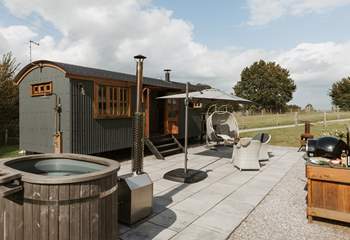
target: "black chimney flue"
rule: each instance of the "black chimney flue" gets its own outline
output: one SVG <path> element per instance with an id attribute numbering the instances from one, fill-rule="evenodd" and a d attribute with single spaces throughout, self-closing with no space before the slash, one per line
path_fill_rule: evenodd
<path id="1" fill-rule="evenodd" d="M 164 69 L 165 75 L 165 81 L 170 82 L 170 75 L 171 69 Z"/>

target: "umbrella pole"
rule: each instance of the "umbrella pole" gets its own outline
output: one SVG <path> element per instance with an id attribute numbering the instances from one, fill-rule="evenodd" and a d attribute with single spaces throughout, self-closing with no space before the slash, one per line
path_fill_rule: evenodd
<path id="1" fill-rule="evenodd" d="M 172 170 L 166 173 L 165 173 L 163 177 L 168 180 L 185 183 L 195 183 L 201 181 L 207 177 L 208 175 L 207 173 L 200 170 L 198 170 L 188 169 L 187 162 L 188 164 L 188 127 L 189 95 L 189 84 L 187 81 L 186 86 L 186 96 L 184 100 L 185 106 L 185 136 L 184 143 L 185 141 L 184 152 L 184 168 L 180 168 Z"/>
<path id="2" fill-rule="evenodd" d="M 187 81 L 186 86 L 186 90 L 185 107 L 185 144 L 184 148 L 185 148 L 184 171 L 185 175 L 187 174 L 187 170 L 188 154 L 188 116 L 189 98 L 189 84 Z"/>

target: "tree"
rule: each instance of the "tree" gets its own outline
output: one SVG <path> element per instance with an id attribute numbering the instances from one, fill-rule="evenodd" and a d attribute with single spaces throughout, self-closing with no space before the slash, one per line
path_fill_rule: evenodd
<path id="1" fill-rule="evenodd" d="M 0 130 L 6 128 L 11 128 L 11 126 L 18 126 L 18 89 L 16 85 L 13 80 L 15 73 L 19 66 L 19 64 L 16 64 L 16 61 L 11 52 L 10 52 L 3 55 L 0 64 Z"/>
<path id="2" fill-rule="evenodd" d="M 296 89 L 296 86 L 294 82 L 290 77 L 289 71 L 274 62 L 266 62 L 262 60 L 256 62 L 249 67 L 246 67 L 241 74 L 241 80 L 235 85 L 234 90 L 236 95 L 250 100 L 258 104 L 261 108 L 271 112 L 281 112 L 287 110 L 287 104 L 293 97 L 293 93 Z"/>
<path id="3" fill-rule="evenodd" d="M 287 110 L 293 112 L 297 112 L 301 111 L 301 107 L 295 104 L 289 104 L 291 105 L 287 105 Z"/>
<path id="4" fill-rule="evenodd" d="M 350 77 L 346 77 L 348 78 L 344 78 L 339 81 L 334 83 L 331 88 L 330 91 L 329 95 L 332 99 L 332 103 L 336 106 L 337 106 L 342 110 L 350 110 Z"/>
<path id="5" fill-rule="evenodd" d="M 311 105 L 310 103 L 306 105 L 304 109 L 305 112 L 314 112 L 315 110 L 312 104 Z"/>

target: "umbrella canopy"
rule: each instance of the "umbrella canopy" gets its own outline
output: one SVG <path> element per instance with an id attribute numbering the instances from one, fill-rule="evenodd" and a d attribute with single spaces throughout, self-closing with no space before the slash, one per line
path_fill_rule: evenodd
<path id="1" fill-rule="evenodd" d="M 212 88 L 211 89 L 207 89 L 200 91 L 190 92 L 188 96 L 191 99 L 206 100 L 223 101 L 227 101 L 241 103 L 253 103 L 252 101 L 241 98 L 224 92 L 218 89 Z M 159 97 L 156 99 L 185 99 L 186 97 L 186 93 L 181 93 L 183 94 L 177 94 Z"/>

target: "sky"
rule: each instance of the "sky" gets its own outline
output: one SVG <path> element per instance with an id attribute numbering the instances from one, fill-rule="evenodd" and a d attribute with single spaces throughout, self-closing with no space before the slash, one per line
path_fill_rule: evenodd
<path id="1" fill-rule="evenodd" d="M 38 0 L 0 0 L 0 55 L 11 50 L 22 67 L 29 63 L 29 40 L 40 42 L 40 47 L 34 46 L 32 52 L 33 60 L 45 59 L 129 73 L 135 73 L 135 63 L 133 56 L 139 54 L 147 56 L 145 63 L 145 75 L 163 79 L 163 68 L 173 69 L 171 77 L 174 81 L 210 84 L 227 92 L 232 92 L 232 88 L 240 79 L 240 73 L 246 67 L 261 59 L 275 62 L 288 69 L 298 88 L 291 103 L 303 106 L 309 103 L 322 110 L 330 109 L 331 103 L 328 93 L 332 83 L 350 75 L 350 0 L 178 0 L 174 1 L 166 0 L 62 0 L 58 1 Z"/>

